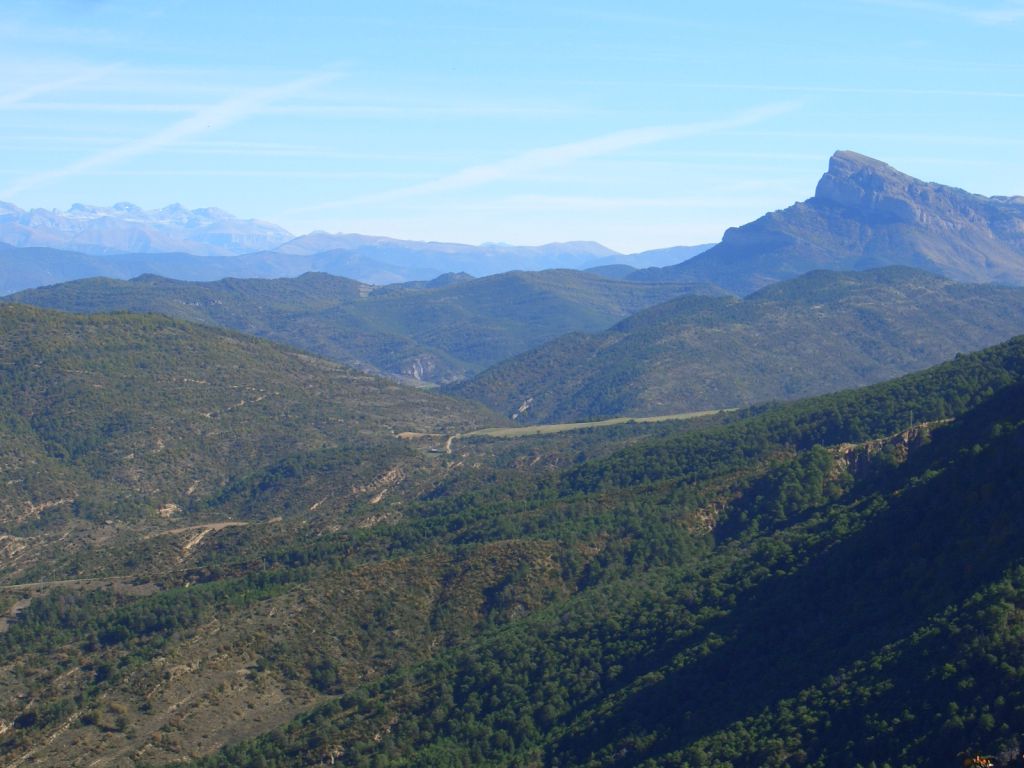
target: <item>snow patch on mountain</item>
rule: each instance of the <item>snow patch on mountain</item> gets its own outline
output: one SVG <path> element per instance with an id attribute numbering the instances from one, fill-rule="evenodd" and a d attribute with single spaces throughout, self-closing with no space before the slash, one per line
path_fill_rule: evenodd
<path id="1" fill-rule="evenodd" d="M 156 253 L 179 252 L 202 256 L 230 256 L 273 249 L 293 239 L 293 235 L 277 225 L 253 219 L 243 220 L 217 208 L 188 209 L 178 203 L 154 210 L 145 210 L 129 202 L 119 202 L 107 207 L 76 203 L 66 211 L 41 209 L 24 210 L 10 203 L 0 202 L 0 242 L 20 247 L 32 246 L 67 249 L 94 255 L 125 253 Z"/>

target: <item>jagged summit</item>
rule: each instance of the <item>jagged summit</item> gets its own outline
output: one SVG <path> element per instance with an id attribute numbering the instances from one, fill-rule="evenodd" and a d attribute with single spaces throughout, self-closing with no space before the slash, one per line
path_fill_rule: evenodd
<path id="1" fill-rule="evenodd" d="M 907 179 L 913 178 L 897 170 L 885 162 L 851 150 L 838 150 L 830 157 L 828 174 L 844 174 L 849 175 L 866 170 L 870 170 L 885 175 L 897 176 Z"/>
<path id="2" fill-rule="evenodd" d="M 177 202 L 157 210 L 145 210 L 133 203 L 122 201 L 108 207 L 75 202 L 67 211 L 37 208 L 26 211 L 12 204 L 0 202 L 0 242 L 19 247 L 41 247 L 66 249 L 93 255 L 128 253 L 164 253 L 177 252 L 203 256 L 231 256 L 273 248 L 293 238 L 292 234 L 276 225 L 256 220 L 243 220 L 217 208 L 189 209 Z"/>
<path id="3" fill-rule="evenodd" d="M 814 199 L 851 207 L 880 201 L 906 192 L 914 182 L 921 183 L 911 176 L 902 173 L 886 163 L 854 152 L 843 151 L 835 154 L 828 161 L 828 170 L 822 177 L 814 191 Z"/>
<path id="4" fill-rule="evenodd" d="M 912 207 L 908 207 L 905 200 L 911 188 L 922 183 L 910 176 L 902 173 L 883 162 L 852 151 L 838 151 L 830 158 L 828 171 L 823 175 L 816 188 L 814 199 L 820 202 L 828 202 L 847 207 L 867 207 L 892 216 L 896 220 L 911 220 Z"/>

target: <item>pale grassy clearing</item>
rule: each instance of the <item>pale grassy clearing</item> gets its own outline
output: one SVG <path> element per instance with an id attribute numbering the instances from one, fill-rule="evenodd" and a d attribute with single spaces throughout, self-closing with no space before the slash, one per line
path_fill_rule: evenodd
<path id="1" fill-rule="evenodd" d="M 598 421 L 546 424 L 521 427 L 506 427 L 486 428 L 457 435 L 458 438 L 481 437 L 514 438 L 516 437 L 542 435 L 584 429 L 605 427 L 630 423 L 649 423 L 698 418 L 737 410 L 734 408 L 728 408 L 644 417 L 620 417 Z"/>
<path id="2" fill-rule="evenodd" d="M 624 424 L 649 423 L 694 419 L 738 410 L 736 407 L 655 416 L 633 417 L 626 416 L 596 421 L 546 424 L 518 427 L 499 427 L 485 428 L 464 433 L 445 435 L 436 433 L 404 432 L 399 433 L 395 436 L 403 440 L 414 440 L 424 438 L 441 438 L 443 447 L 435 448 L 436 452 L 452 453 L 452 445 L 455 440 L 477 437 L 501 439 L 545 435 L 577 430 L 606 427 Z"/>

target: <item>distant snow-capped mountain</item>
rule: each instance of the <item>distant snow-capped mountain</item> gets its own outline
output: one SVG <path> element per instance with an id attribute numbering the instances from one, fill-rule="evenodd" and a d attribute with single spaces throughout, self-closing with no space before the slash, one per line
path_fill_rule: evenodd
<path id="1" fill-rule="evenodd" d="M 178 252 L 204 256 L 230 256 L 275 248 L 295 237 L 286 230 L 268 222 L 239 219 L 217 208 L 188 209 L 178 204 L 148 211 L 130 203 L 122 202 L 109 207 L 76 204 L 66 211 L 39 209 L 24 210 L 12 204 L 0 202 L 0 242 L 20 247 L 44 247 L 66 249 L 93 255 L 108 255 L 122 253 L 155 253 Z"/>
<path id="2" fill-rule="evenodd" d="M 152 211 L 124 201 L 107 207 L 77 203 L 65 211 L 37 208 L 26 211 L 10 203 L 0 202 L 0 294 L 81 278 L 97 276 L 125 279 L 148 273 L 189 281 L 215 280 L 225 277 L 294 277 L 307 272 L 324 272 L 376 285 L 432 280 L 439 275 L 464 272 L 479 277 L 515 270 L 600 269 L 619 279 L 638 268 L 663 266 L 680 251 L 684 259 L 705 246 L 627 255 L 590 241 L 560 242 L 529 246 L 500 243 L 466 244 L 449 242 L 405 240 L 383 236 L 317 231 L 296 237 L 283 228 L 265 221 L 240 219 L 218 208 L 188 209 L 178 203 Z"/>

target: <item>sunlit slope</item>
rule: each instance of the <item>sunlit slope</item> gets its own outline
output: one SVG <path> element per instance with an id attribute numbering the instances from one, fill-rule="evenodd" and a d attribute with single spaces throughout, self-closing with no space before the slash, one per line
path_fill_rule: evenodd
<path id="1" fill-rule="evenodd" d="M 766 288 L 746 298 L 683 297 L 643 311 L 600 334 L 572 334 L 500 364 L 450 391 L 477 400 L 521 422 L 577 421 L 626 415 L 641 416 L 717 408 L 800 397 L 878 381 L 931 365 L 954 355 L 996 343 L 1024 330 L 1024 288 L 959 284 L 931 274 L 906 268 L 894 267 L 863 272 L 816 272 Z"/>
<path id="2" fill-rule="evenodd" d="M 571 331 L 599 331 L 642 309 L 686 293 L 723 293 L 710 285 L 629 283 L 573 270 L 550 270 L 539 272 L 513 272 L 477 279 L 464 275 L 446 275 L 432 281 L 377 287 L 321 273 L 278 279 L 228 279 L 207 283 L 193 283 L 150 276 L 124 281 L 99 278 L 72 282 L 15 294 L 10 300 L 73 312 L 150 311 L 258 335 L 360 368 L 430 382 L 454 381 Z"/>
<path id="3" fill-rule="evenodd" d="M 1024 600 L 1024 558 L 1019 551 L 1024 475 L 1016 458 L 1024 442 L 1021 341 L 895 383 L 777 408 L 724 428 L 637 446 L 562 476 L 555 499 L 496 503 L 490 515 L 450 510 L 434 529 L 457 527 L 463 546 L 515 531 L 560 541 L 560 565 L 577 593 L 514 621 L 503 619 L 481 637 L 430 661 L 341 695 L 269 737 L 243 743 L 201 763 L 206 766 L 311 764 L 334 756 L 336 764 L 636 766 L 701 765 L 936 765 L 956 761 L 958 752 L 1008 754 L 1023 726 L 1019 609 Z M 516 600 L 517 575 L 494 600 Z M 930 421 L 905 429 L 911 411 Z"/>

